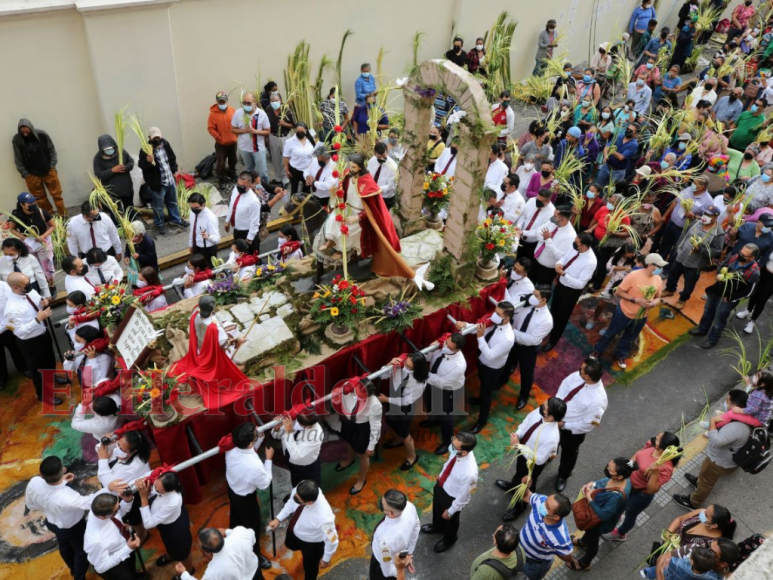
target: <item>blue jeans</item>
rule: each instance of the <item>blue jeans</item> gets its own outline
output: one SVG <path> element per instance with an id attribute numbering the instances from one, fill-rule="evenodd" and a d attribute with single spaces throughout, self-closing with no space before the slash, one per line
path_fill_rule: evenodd
<path id="1" fill-rule="evenodd" d="M 524 564 L 523 572 L 529 580 L 540 580 L 544 578 L 550 570 L 553 563 L 553 559 L 545 560 L 536 560 L 527 557 Z"/>
<path id="2" fill-rule="evenodd" d="M 610 186 L 610 175 L 613 184 L 620 180 L 624 179 L 626 171 L 625 168 L 621 169 L 612 169 L 605 163 L 600 165 L 598 174 L 595 181 L 595 184 L 605 187 Z"/>
<path id="3" fill-rule="evenodd" d="M 616 358 L 620 359 L 627 358 L 630 352 L 631 346 L 642 330 L 647 320 L 646 316 L 640 319 L 632 319 L 627 317 L 622 311 L 621 307 L 618 305 L 608 327 L 594 348 L 596 354 L 601 355 L 615 336 L 622 332 L 623 334 L 616 348 L 615 353 Z"/>
<path id="4" fill-rule="evenodd" d="M 709 294 L 704 308 L 704 312 L 699 324 L 699 330 L 704 333 L 708 332 L 708 342 L 715 345 L 719 340 L 720 336 L 727 325 L 729 317 L 737 304 L 725 301 L 719 294 Z"/>
<path id="5" fill-rule="evenodd" d="M 255 169 L 255 161 L 253 156 L 253 152 L 249 151 L 245 151 L 240 149 L 239 151 L 239 155 L 245 167 L 245 171 L 250 171 Z"/>
<path id="6" fill-rule="evenodd" d="M 654 499 L 654 495 L 645 493 L 640 491 L 633 490 L 630 495 L 626 503 L 625 514 L 623 522 L 617 528 L 619 534 L 624 535 L 628 533 L 634 527 L 637 516 L 648 507 Z"/>
<path id="7" fill-rule="evenodd" d="M 666 284 L 666 291 L 675 292 L 680 276 L 684 276 L 684 289 L 680 292 L 679 299 L 685 303 L 690 297 L 700 277 L 700 271 L 696 268 L 688 268 L 678 261 L 675 260 L 671 265 Z"/>
<path id="8" fill-rule="evenodd" d="M 644 571 L 647 578 L 652 580 L 656 579 L 656 569 L 655 565 L 650 567 L 646 567 Z"/>
<path id="9" fill-rule="evenodd" d="M 262 150 L 252 153 L 254 168 L 262 178 L 268 179 L 267 158 L 267 154 L 266 149 L 262 149 Z"/>
<path id="10" fill-rule="evenodd" d="M 180 224 L 181 222 L 177 200 L 177 193 L 174 183 L 167 185 L 162 185 L 159 192 L 151 190 L 152 194 L 151 204 L 154 216 L 154 224 L 157 228 L 163 226 L 164 222 L 164 214 L 163 212 L 165 204 L 169 215 L 169 220 L 171 223 Z"/>
<path id="11" fill-rule="evenodd" d="M 535 66 L 532 72 L 532 76 L 537 76 L 541 75 L 544 70 L 547 66 L 545 61 L 541 59 L 535 59 Z"/>

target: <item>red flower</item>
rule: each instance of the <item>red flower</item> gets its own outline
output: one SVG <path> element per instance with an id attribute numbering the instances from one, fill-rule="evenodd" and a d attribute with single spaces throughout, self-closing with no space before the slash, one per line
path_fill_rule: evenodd
<path id="1" fill-rule="evenodd" d="M 338 286 L 340 290 L 346 290 L 349 286 L 350 285 L 348 281 L 346 280 L 342 280 Z"/>
<path id="2" fill-rule="evenodd" d="M 332 177 L 337 178 L 338 178 L 340 174 L 339 173 L 337 170 L 334 170 L 332 173 Z"/>
<path id="3" fill-rule="evenodd" d="M 505 228 L 500 228 L 500 232 L 503 233 L 505 233 L 506 229 L 505 231 Z"/>
<path id="4" fill-rule="evenodd" d="M 340 280 L 341 280 L 342 276 L 339 274 L 334 277 L 333 282 L 336 283 Z"/>
<path id="5" fill-rule="evenodd" d="M 119 288 L 119 294 L 122 295 L 123 295 L 125 291 L 122 287 L 120 290 Z"/>
<path id="6" fill-rule="evenodd" d="M 342 128 L 340 125 L 335 125 L 334 127 L 334 131 L 337 133 L 341 133 L 343 129 Z"/>
<path id="7" fill-rule="evenodd" d="M 342 199 L 343 197 L 344 199 L 344 191 L 341 189 L 340 189 L 336 191 L 336 193 L 337 197 Z"/>
<path id="8" fill-rule="evenodd" d="M 347 225 L 343 224 L 342 226 L 341 224 L 340 230 L 343 235 L 347 235 L 349 233 L 349 229 Z"/>
<path id="9" fill-rule="evenodd" d="M 352 304 L 356 304 L 357 302 L 357 301 L 354 295 L 350 295 L 349 298 L 350 303 Z"/>
<path id="10" fill-rule="evenodd" d="M 137 403 L 142 403 L 143 399 L 142 394 L 138 394 L 140 395 L 137 395 Z"/>
<path id="11" fill-rule="evenodd" d="M 496 246 L 492 243 L 487 243 L 485 247 L 486 247 L 487 250 L 493 250 L 495 247 Z"/>
<path id="12" fill-rule="evenodd" d="M 337 142 L 333 144 L 333 149 L 337 151 L 339 151 L 341 148 L 341 144 Z"/>
<path id="13" fill-rule="evenodd" d="M 351 311 L 352 313 L 356 314 L 358 312 L 357 308 L 352 308 Z"/>
<path id="14" fill-rule="evenodd" d="M 344 210 L 346 209 L 346 205 L 345 203 L 342 203 L 338 204 L 338 209 L 340 210 Z"/>
<path id="15" fill-rule="evenodd" d="M 484 222 L 484 228 L 488 228 L 489 226 L 488 224 Z"/>
<path id="16" fill-rule="evenodd" d="M 337 216 L 336 214 L 335 220 L 338 222 L 343 222 L 344 218 L 343 219 L 343 215 L 339 214 Z"/>
<path id="17" fill-rule="evenodd" d="M 339 159 L 339 158 L 338 154 L 333 154 L 331 158 L 333 162 L 337 162 Z"/>

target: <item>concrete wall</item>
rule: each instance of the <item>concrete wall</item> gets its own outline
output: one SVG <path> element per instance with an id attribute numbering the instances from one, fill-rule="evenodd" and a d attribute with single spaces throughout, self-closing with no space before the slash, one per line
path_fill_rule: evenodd
<path id="1" fill-rule="evenodd" d="M 20 116 L 49 131 L 59 151 L 59 167 L 67 203 L 72 206 L 86 198 L 89 187 L 88 177 L 99 134 L 112 131 L 112 115 L 124 104 L 140 116 L 146 127 L 157 124 L 176 149 L 184 170 L 190 170 L 213 149 L 206 127 L 207 112 L 217 90 L 233 90 L 231 104 L 238 107 L 239 82 L 253 88 L 259 75 L 261 85 L 271 78 L 278 82 L 283 93 L 283 72 L 288 55 L 302 38 L 310 43 L 313 74 L 323 53 L 335 60 L 345 28 L 354 29 L 344 52 L 343 94 L 348 103 L 353 104 L 353 84 L 362 62 L 375 62 L 380 47 L 385 45 L 384 71 L 391 80 L 404 75 L 412 58 L 412 37 L 417 30 L 425 33 L 419 55 L 421 60 L 440 57 L 451 45 L 452 29 L 464 37 L 466 50 L 490 27 L 499 11 L 506 10 L 518 21 L 513 45 L 512 70 L 514 81 L 528 75 L 533 67 L 536 39 L 547 18 L 555 18 L 567 34 L 559 53 L 566 52 L 573 63 L 586 62 L 599 43 L 621 34 L 638 0 L 398 0 L 387 2 L 340 0 L 329 3 L 312 0 L 101 0 L 0 0 L 0 77 L 4 89 L 0 94 L 0 161 L 0 209 L 9 210 L 25 186 L 12 163 L 11 139 Z M 681 0 L 659 0 L 659 19 L 673 27 Z M 139 146 L 132 133 L 126 139 L 126 147 L 134 156 Z M 325 74 L 325 91 L 331 87 L 335 76 L 333 67 Z M 402 107 L 396 95 L 393 107 Z"/>

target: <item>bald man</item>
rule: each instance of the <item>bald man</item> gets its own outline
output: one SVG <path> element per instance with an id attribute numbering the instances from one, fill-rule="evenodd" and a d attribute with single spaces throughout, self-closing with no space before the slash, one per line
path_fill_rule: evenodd
<path id="1" fill-rule="evenodd" d="M 13 272 L 6 279 L 11 291 L 6 303 L 5 312 L 8 327 L 12 330 L 19 348 L 30 371 L 38 400 L 43 400 L 43 378 L 40 370 L 56 369 L 56 362 L 51 338 L 47 331 L 45 320 L 51 316 L 52 312 L 47 299 L 43 299 L 30 285 L 30 280 L 25 274 Z M 59 404 L 63 402 L 59 397 L 53 397 L 53 404 Z M 50 390 L 45 400 L 52 396 Z"/>

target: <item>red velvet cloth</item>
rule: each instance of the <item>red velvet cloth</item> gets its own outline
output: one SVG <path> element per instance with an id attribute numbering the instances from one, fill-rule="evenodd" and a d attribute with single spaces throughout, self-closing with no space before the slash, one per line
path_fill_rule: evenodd
<path id="1" fill-rule="evenodd" d="M 156 468 L 147 476 L 146 480 L 150 485 L 154 484 L 156 480 L 167 472 L 174 471 L 172 467 L 165 463 L 160 467 Z"/>
<path id="2" fill-rule="evenodd" d="M 363 204 L 368 206 L 375 222 L 387 241 L 396 252 L 401 252 L 400 242 L 396 232 L 392 218 L 382 196 L 379 195 L 380 189 L 370 174 L 366 173 L 357 179 L 357 188 Z M 363 258 L 369 257 L 378 251 L 379 239 L 369 219 L 365 218 L 360 220 L 362 230 L 360 244 Z"/>
<path id="3" fill-rule="evenodd" d="M 280 246 L 280 255 L 285 256 L 291 254 L 296 251 L 301 247 L 301 243 L 297 241 L 287 241 Z"/>
<path id="4" fill-rule="evenodd" d="M 143 288 L 138 288 L 133 291 L 133 295 L 138 298 L 141 303 L 144 304 L 151 301 L 156 298 L 164 294 L 163 286 L 158 285 L 156 286 L 147 286 Z"/>
<path id="5" fill-rule="evenodd" d="M 236 258 L 236 263 L 240 268 L 245 267 L 256 265 L 259 261 L 258 255 L 249 254 L 245 254 Z"/>
<path id="6" fill-rule="evenodd" d="M 101 312 L 97 311 L 87 312 L 83 307 L 74 314 L 70 316 L 70 320 L 76 325 L 84 323 L 98 318 Z"/>
<path id="7" fill-rule="evenodd" d="M 208 268 L 203 271 L 193 274 L 193 283 L 197 283 L 208 280 L 213 278 L 214 275 L 212 270 Z"/>
<path id="8" fill-rule="evenodd" d="M 141 418 L 141 419 L 127 423 L 120 428 L 114 431 L 114 435 L 119 438 L 124 434 L 129 431 L 141 430 L 148 426 L 146 418 Z"/>
<path id="9" fill-rule="evenodd" d="M 94 348 L 96 352 L 100 353 L 108 349 L 110 342 L 109 338 L 105 332 L 103 337 L 87 343 L 84 346 L 84 351 L 89 348 Z"/>
<path id="10" fill-rule="evenodd" d="M 265 417 L 287 414 L 289 409 L 301 410 L 299 405 L 311 393 L 298 387 L 305 382 L 312 387 L 317 398 L 331 392 L 338 383 L 362 375 L 362 369 L 354 362 L 353 355 L 357 355 L 373 372 L 390 362 L 392 358 L 411 349 L 395 332 L 373 336 L 340 350 L 326 359 L 322 365 L 299 371 L 293 383 L 279 376 L 230 405 L 222 405 L 216 412 L 198 413 L 171 427 L 151 430 L 162 461 L 172 466 L 196 455 L 186 431 L 189 426 L 203 451 L 217 447 L 224 435 L 230 434 L 234 426 L 249 419 L 244 408 L 245 401 L 250 400 L 258 414 Z M 453 325 L 445 316 L 450 314 L 459 321 L 474 322 L 494 309 L 488 298 L 503 299 L 505 286 L 500 281 L 483 289 L 479 297 L 462 304 L 454 304 L 438 310 L 415 322 L 412 328 L 406 331 L 406 337 L 422 349 L 439 338 L 443 333 L 454 331 Z M 203 501 L 201 486 L 207 484 L 212 470 L 224 470 L 224 458 L 221 454 L 179 473 L 185 492 L 185 503 L 195 504 Z M 477 370 L 477 342 L 469 337 L 464 351 L 469 375 Z M 319 405 L 316 410 L 323 411 Z"/>

